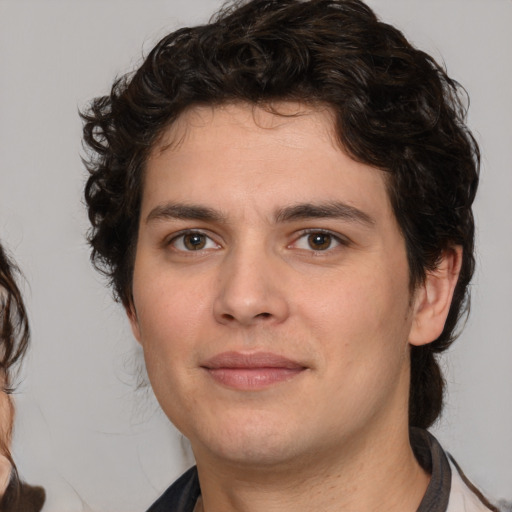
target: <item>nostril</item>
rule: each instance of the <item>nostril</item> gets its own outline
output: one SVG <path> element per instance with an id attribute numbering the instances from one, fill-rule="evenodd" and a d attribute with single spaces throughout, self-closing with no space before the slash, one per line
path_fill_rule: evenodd
<path id="1" fill-rule="evenodd" d="M 264 312 L 262 313 L 261 313 L 257 315 L 256 314 L 256 318 L 270 318 L 272 315 L 270 313 Z"/>

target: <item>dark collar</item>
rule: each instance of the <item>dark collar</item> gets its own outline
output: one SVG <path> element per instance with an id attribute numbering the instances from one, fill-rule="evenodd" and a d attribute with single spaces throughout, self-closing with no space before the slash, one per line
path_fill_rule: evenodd
<path id="1" fill-rule="evenodd" d="M 448 504 L 451 486 L 451 472 L 448 460 L 440 445 L 434 437 L 425 430 L 412 428 L 410 432 L 411 445 L 418 461 L 425 471 L 431 474 L 431 480 L 417 512 L 446 512 Z M 149 508 L 147 512 L 193 512 L 196 501 L 200 494 L 200 489 L 197 471 L 196 467 L 192 467 L 171 485 L 163 495 Z"/>
<path id="2" fill-rule="evenodd" d="M 410 433 L 410 441 L 415 455 L 421 467 L 431 475 L 431 479 L 425 494 L 416 512 L 444 512 L 447 510 L 451 488 L 451 471 L 449 462 L 447 456 L 438 442 L 430 433 L 425 430 L 415 428 L 411 428 Z"/>
<path id="3" fill-rule="evenodd" d="M 200 494 L 200 489 L 197 471 L 195 465 L 186 472 L 168 488 L 162 496 L 149 508 L 147 512 L 193 512 L 197 499 Z"/>

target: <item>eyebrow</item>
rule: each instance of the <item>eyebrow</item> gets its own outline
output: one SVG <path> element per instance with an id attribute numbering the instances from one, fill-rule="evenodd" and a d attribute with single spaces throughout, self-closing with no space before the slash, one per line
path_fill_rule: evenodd
<path id="1" fill-rule="evenodd" d="M 328 218 L 341 219 L 359 223 L 369 226 L 373 226 L 376 220 L 368 214 L 354 207 L 341 202 L 330 202 L 328 203 L 315 204 L 313 203 L 302 203 L 283 208 L 277 211 L 275 217 L 277 222 L 287 222 L 304 219 L 317 218 Z"/>
<path id="2" fill-rule="evenodd" d="M 341 202 L 329 202 L 327 203 L 301 203 L 289 206 L 279 209 L 275 212 L 274 217 L 276 223 L 290 222 L 300 220 L 319 218 L 330 218 L 341 219 L 359 223 L 369 226 L 373 226 L 376 220 L 366 213 L 354 207 Z M 199 205 L 176 203 L 168 203 L 156 207 L 149 213 L 146 219 L 146 223 L 156 220 L 178 219 L 181 220 L 199 220 L 209 222 L 227 223 L 227 216 L 215 209 Z"/>
<path id="3" fill-rule="evenodd" d="M 149 213 L 146 219 L 146 223 L 155 220 L 177 219 L 184 220 L 196 220 L 216 222 L 225 222 L 226 220 L 225 216 L 218 211 L 207 207 L 196 205 L 192 205 L 172 203 L 169 203 L 157 206 Z"/>

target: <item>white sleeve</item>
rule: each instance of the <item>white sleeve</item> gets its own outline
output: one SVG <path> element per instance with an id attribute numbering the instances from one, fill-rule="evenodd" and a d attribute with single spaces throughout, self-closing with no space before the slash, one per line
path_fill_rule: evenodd
<path id="1" fill-rule="evenodd" d="M 487 507 L 474 492 L 470 489 L 461 476 L 457 468 L 450 459 L 450 466 L 452 475 L 450 496 L 446 512 L 488 512 L 493 509 Z"/>

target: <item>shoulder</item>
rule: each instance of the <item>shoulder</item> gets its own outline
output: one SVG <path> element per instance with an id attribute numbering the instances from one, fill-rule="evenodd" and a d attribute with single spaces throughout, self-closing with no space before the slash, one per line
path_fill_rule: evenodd
<path id="1" fill-rule="evenodd" d="M 175 481 L 162 495 L 146 512 L 192 512 L 195 506 L 196 501 L 200 493 L 200 489 L 196 466 L 191 468 Z"/>
<path id="2" fill-rule="evenodd" d="M 451 489 L 447 512 L 498 512 L 498 509 L 490 503 L 476 487 L 469 481 L 453 458 L 449 456 L 452 477 L 451 480 Z"/>
<path id="3" fill-rule="evenodd" d="M 469 481 L 453 458 L 443 449 L 435 437 L 426 430 L 412 428 L 410 435 L 412 448 L 419 463 L 431 476 L 429 485 L 417 512 L 498 512 L 497 508 L 488 501 L 476 487 Z"/>

